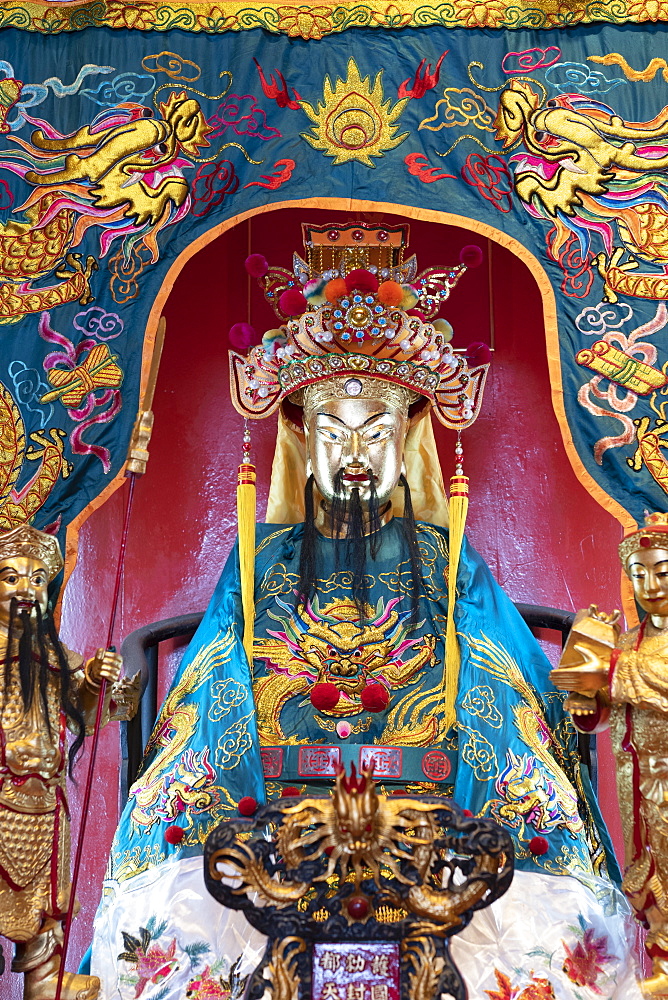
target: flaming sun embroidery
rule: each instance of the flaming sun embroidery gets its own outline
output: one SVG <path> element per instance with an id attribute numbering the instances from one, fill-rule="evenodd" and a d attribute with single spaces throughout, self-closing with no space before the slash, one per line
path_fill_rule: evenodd
<path id="1" fill-rule="evenodd" d="M 315 108 L 305 101 L 301 101 L 302 108 L 314 123 L 312 133 L 301 133 L 302 137 L 316 149 L 323 151 L 326 155 L 335 157 L 334 165 L 356 160 L 370 167 L 374 167 L 371 157 L 384 155 L 384 151 L 394 148 L 406 139 L 409 133 L 396 135 L 399 126 L 395 124 L 409 99 L 404 99 L 391 106 L 391 100 L 383 101 L 382 70 L 376 75 L 372 85 L 370 76 L 363 79 L 353 58 L 348 62 L 346 79 L 337 78 L 334 87 L 329 76 L 325 77 L 323 92 L 323 104 L 318 103 Z"/>

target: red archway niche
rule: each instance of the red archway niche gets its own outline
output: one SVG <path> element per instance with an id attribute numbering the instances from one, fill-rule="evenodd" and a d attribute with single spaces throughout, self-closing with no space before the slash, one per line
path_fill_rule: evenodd
<path id="1" fill-rule="evenodd" d="M 155 425 L 147 474 L 137 486 L 118 624 L 117 640 L 143 624 L 205 607 L 234 538 L 236 469 L 241 453 L 242 420 L 229 403 L 226 333 L 233 322 L 251 320 L 259 332 L 276 324 L 276 318 L 254 283 L 247 282 L 242 262 L 249 251 L 264 253 L 271 263 L 289 267 L 293 252 L 301 247 L 301 223 L 371 218 L 411 222 L 411 247 L 421 267 L 457 261 L 461 247 L 473 241 L 484 249 L 483 266 L 466 274 L 442 311 L 455 328 L 455 347 L 494 337 L 494 358 L 481 416 L 464 438 L 466 470 L 472 480 L 468 534 L 513 600 L 577 610 L 595 600 L 604 608 L 618 607 L 620 573 L 615 549 L 622 533 L 619 523 L 592 498 L 574 472 L 567 457 L 551 401 L 543 312 L 552 309 L 526 264 L 510 250 L 463 225 L 440 225 L 407 208 L 405 216 L 293 207 L 266 212 L 225 231 L 186 261 L 161 309 L 167 319 L 167 335 L 154 403 Z M 68 645 L 89 655 L 106 633 L 125 492 L 122 488 L 91 516 L 81 528 L 78 560 L 63 601 L 62 634 Z M 117 814 L 118 735 L 110 726 L 103 735 L 80 889 L 82 911 L 74 925 L 72 958 L 78 958 L 87 945 Z M 253 423 L 253 454 L 258 470 L 258 512 L 263 517 L 275 436 L 275 418 Z M 621 840 L 609 747 L 605 736 L 601 738 L 601 803 L 618 844 Z M 445 479 L 453 473 L 453 436 L 437 424 L 437 438 Z M 162 684 L 166 687 L 181 650 L 164 658 Z M 74 816 L 77 811 L 77 790 L 70 794 Z"/>

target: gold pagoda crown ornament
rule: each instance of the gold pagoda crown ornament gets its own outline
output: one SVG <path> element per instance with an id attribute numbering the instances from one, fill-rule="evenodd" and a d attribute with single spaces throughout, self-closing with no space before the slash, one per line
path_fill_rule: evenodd
<path id="1" fill-rule="evenodd" d="M 643 527 L 625 537 L 619 545 L 618 550 L 620 559 L 624 567 L 632 554 L 647 548 L 660 548 L 668 550 L 668 513 L 656 512 L 646 514 Z"/>
<path id="2" fill-rule="evenodd" d="M 434 318 L 467 268 L 479 265 L 483 255 L 478 247 L 465 247 L 458 264 L 448 268 L 433 267 L 418 273 L 415 255 L 404 260 L 409 225 L 389 226 L 361 223 L 316 226 L 303 224 L 305 259 L 294 254 L 293 271 L 269 266 L 263 256 L 255 253 L 245 260 L 248 272 L 258 279 L 283 326 L 264 335 L 262 344 L 252 348 L 247 356 L 230 350 L 231 389 L 234 406 L 243 416 L 257 419 L 270 415 L 289 396 L 299 403 L 301 389 L 337 377 L 353 396 L 361 393 L 361 379 L 369 378 L 403 387 L 432 404 L 441 423 L 459 431 L 471 425 L 478 415 L 488 368 L 488 349 L 482 362 L 471 365 L 450 347 L 451 327 L 443 320 Z"/>

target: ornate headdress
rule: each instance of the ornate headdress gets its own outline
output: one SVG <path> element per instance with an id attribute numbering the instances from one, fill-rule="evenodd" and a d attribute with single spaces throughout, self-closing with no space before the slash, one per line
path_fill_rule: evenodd
<path id="1" fill-rule="evenodd" d="M 4 560 L 16 556 L 30 557 L 38 560 L 44 564 L 49 576 L 49 581 L 53 580 L 63 567 L 63 562 L 58 541 L 55 537 L 38 530 L 27 524 L 22 524 L 10 530 L 0 533 L 0 559 Z"/>
<path id="2" fill-rule="evenodd" d="M 295 253 L 292 273 L 282 268 L 270 268 L 262 256 L 254 253 L 246 262 L 249 272 L 260 279 L 267 299 L 285 325 L 271 332 L 246 356 L 230 351 L 232 403 L 243 416 L 257 419 L 270 415 L 287 398 L 300 405 L 302 389 L 334 379 L 350 387 L 349 395 L 360 395 L 368 379 L 375 379 L 374 392 L 382 395 L 382 383 L 400 386 L 416 394 L 414 398 L 430 402 L 439 420 L 450 428 L 462 430 L 474 421 L 480 408 L 488 363 L 470 365 L 450 347 L 451 329 L 442 319 L 431 322 L 466 269 L 466 262 L 449 268 L 430 268 L 418 274 L 415 256 L 403 261 L 409 227 L 358 223 L 321 226 L 303 225 L 306 261 Z M 480 250 L 468 247 L 469 267 L 479 263 Z"/>
<path id="3" fill-rule="evenodd" d="M 668 549 L 668 513 L 655 512 L 646 515 L 644 527 L 626 536 L 618 547 L 619 557 L 626 572 L 628 558 L 636 552 L 651 548 L 659 548 Z"/>
<path id="4" fill-rule="evenodd" d="M 453 329 L 436 315 L 465 271 L 483 260 L 479 247 L 465 247 L 458 264 L 448 268 L 432 267 L 418 274 L 415 255 L 404 261 L 409 225 L 387 226 L 363 223 L 321 225 L 302 225 L 306 260 L 294 254 L 292 272 L 282 268 L 270 268 L 262 254 L 253 254 L 246 259 L 246 270 L 261 282 L 265 296 L 284 325 L 265 334 L 261 345 L 252 348 L 247 357 L 230 350 L 231 395 L 234 406 L 246 418 L 264 418 L 283 405 L 286 417 L 298 424 L 306 393 L 306 408 L 311 408 L 310 394 L 358 396 L 366 392 L 382 398 L 384 392 L 410 407 L 408 415 L 416 420 L 432 406 L 440 422 L 459 432 L 471 425 L 479 413 L 489 360 L 489 348 L 471 365 L 449 345 Z M 243 642 L 250 660 L 252 651 L 255 497 L 255 470 L 250 461 L 250 435 L 246 427 L 238 484 L 239 553 L 245 625 Z M 458 438 L 455 470 L 450 491 L 449 591 L 454 596 L 468 500 L 468 479 L 463 475 L 461 443 Z M 447 726 L 454 721 L 459 665 L 453 599 L 449 603 L 446 631 L 446 660 L 443 683 Z M 237 324 L 230 332 L 231 341 L 250 340 L 253 330 L 246 324 Z"/>

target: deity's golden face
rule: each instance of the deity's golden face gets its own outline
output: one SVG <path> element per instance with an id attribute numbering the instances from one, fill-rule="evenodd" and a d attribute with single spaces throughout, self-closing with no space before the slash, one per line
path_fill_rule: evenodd
<path id="1" fill-rule="evenodd" d="M 13 597 L 19 602 L 19 610 L 28 609 L 33 617 L 38 604 L 43 616 L 46 612 L 48 599 L 48 573 L 44 563 L 33 557 L 19 555 L 0 559 L 0 628 L 7 629 L 10 623 L 10 604 Z"/>
<path id="2" fill-rule="evenodd" d="M 639 605 L 650 615 L 660 617 L 668 617 L 668 550 L 657 548 L 647 548 L 632 553 L 627 560 L 626 570 L 632 582 L 635 597 Z"/>
<path id="3" fill-rule="evenodd" d="M 360 500 L 363 504 L 369 500 L 373 478 L 380 508 L 387 503 L 398 482 L 402 469 L 404 447 L 408 426 L 407 412 L 389 405 L 387 400 L 358 396 L 320 402 L 308 415 L 305 424 L 308 463 L 318 489 L 327 503 L 335 497 L 335 479 L 339 470 L 343 470 L 343 489 L 348 496 L 355 487 L 359 489 Z"/>

